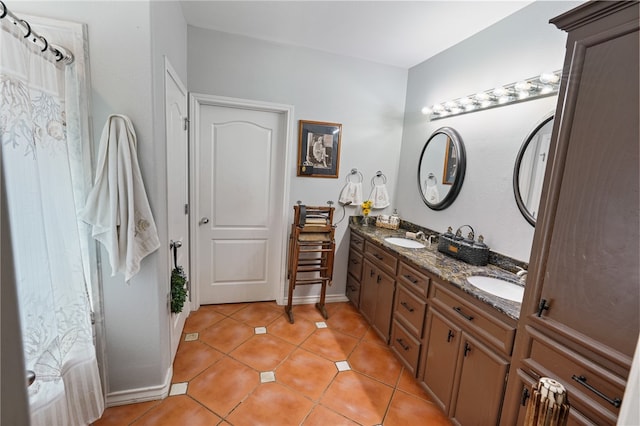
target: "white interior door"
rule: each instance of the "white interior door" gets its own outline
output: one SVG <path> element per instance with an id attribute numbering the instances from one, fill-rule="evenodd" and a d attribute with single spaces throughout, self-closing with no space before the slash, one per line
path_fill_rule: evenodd
<path id="1" fill-rule="evenodd" d="M 188 199 L 189 195 L 188 142 L 188 132 L 186 123 L 188 102 L 186 89 L 167 59 L 165 57 L 165 104 L 167 147 L 167 189 L 168 239 L 181 247 L 176 249 L 177 265 L 182 266 L 188 279 L 190 279 L 189 232 Z M 190 305 L 188 298 L 180 314 L 171 314 L 171 347 L 172 361 L 175 356 L 185 322 L 190 312 Z M 171 270 L 174 268 L 174 255 L 172 250 L 170 261 Z"/>
<path id="2" fill-rule="evenodd" d="M 284 228 L 283 201 L 285 194 L 285 173 L 288 118 L 284 112 L 236 106 L 200 103 L 197 109 L 197 134 L 195 146 L 196 188 L 196 228 L 194 233 L 196 252 L 198 298 L 199 304 L 207 304 L 275 300 L 283 278 L 283 252 Z"/>

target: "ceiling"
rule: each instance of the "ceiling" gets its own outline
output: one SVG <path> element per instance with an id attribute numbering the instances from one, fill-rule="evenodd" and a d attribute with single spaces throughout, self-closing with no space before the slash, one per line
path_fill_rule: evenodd
<path id="1" fill-rule="evenodd" d="M 494 1 L 322 1 L 197 1 L 182 0 L 181 4 L 186 21 L 190 25 L 291 45 L 316 49 L 322 51 L 404 68 L 409 68 L 456 44 L 533 2 L 512 0 Z"/>

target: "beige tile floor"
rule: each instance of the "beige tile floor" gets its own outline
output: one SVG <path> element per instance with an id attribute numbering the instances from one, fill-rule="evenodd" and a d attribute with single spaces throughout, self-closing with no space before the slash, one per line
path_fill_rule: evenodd
<path id="1" fill-rule="evenodd" d="M 186 393 L 170 396 L 161 401 L 154 401 L 108 408 L 94 426 L 133 425 L 137 426 L 260 425 L 319 425 L 326 426 L 349 425 L 450 425 L 448 419 L 429 398 L 352 305 L 348 303 L 327 304 L 329 318 L 325 321 L 313 305 L 294 305 L 295 325 L 289 323 L 282 307 L 272 302 L 253 303 L 203 306 L 188 318 L 174 364 L 173 390 L 186 386 Z M 188 333 L 197 333 L 197 339 L 190 341 L 184 339 Z"/>

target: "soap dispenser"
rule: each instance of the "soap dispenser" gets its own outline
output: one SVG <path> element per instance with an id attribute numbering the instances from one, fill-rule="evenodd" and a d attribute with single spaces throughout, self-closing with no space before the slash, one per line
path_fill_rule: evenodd
<path id="1" fill-rule="evenodd" d="M 400 222 L 400 218 L 396 208 L 393 212 L 393 213 L 390 218 L 390 224 L 394 226 L 399 227 Z"/>

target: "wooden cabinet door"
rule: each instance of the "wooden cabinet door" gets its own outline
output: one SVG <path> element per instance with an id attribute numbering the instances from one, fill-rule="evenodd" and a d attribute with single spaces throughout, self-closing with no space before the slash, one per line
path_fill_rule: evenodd
<path id="1" fill-rule="evenodd" d="M 364 260 L 360 292 L 360 308 L 361 312 L 367 321 L 372 324 L 375 316 L 377 301 L 377 287 L 376 278 L 377 270 L 368 260 Z"/>
<path id="2" fill-rule="evenodd" d="M 455 423 L 462 425 L 496 425 L 499 419 L 502 400 L 509 366 L 508 362 L 464 332 L 459 350 L 458 357 L 461 357 L 459 376 L 455 387 L 457 391 L 457 400 L 453 402 L 451 416 Z"/>
<path id="3" fill-rule="evenodd" d="M 428 338 L 425 353 L 423 381 L 429 389 L 435 401 L 447 414 L 451 400 L 458 354 L 461 338 L 461 330 L 437 311 L 436 309 L 430 308 L 427 314 L 427 320 L 428 328 L 425 334 Z"/>
<path id="4" fill-rule="evenodd" d="M 395 279 L 391 276 L 379 270 L 373 280 L 377 288 L 377 297 L 375 313 L 372 325 L 374 329 L 378 332 L 385 342 L 389 342 L 395 287 Z"/>
<path id="5" fill-rule="evenodd" d="M 616 362 L 621 361 L 627 369 L 635 349 L 639 330 L 640 292 L 640 256 L 639 189 L 638 166 L 640 162 L 638 137 L 640 112 L 638 10 L 638 2 L 589 2 L 573 17 L 560 16 L 553 22 L 570 31 L 568 45 L 574 49 L 566 54 L 565 73 L 571 61 L 565 97 L 558 104 L 563 119 L 557 119 L 553 134 L 557 139 L 547 179 L 548 194 L 541 206 L 542 215 L 536 226 L 529 279 L 535 286 L 541 286 L 540 300 L 545 299 L 548 307 L 539 321 L 534 313 L 532 319 L 579 344 Z M 587 20 L 586 12 L 594 8 Z"/>

